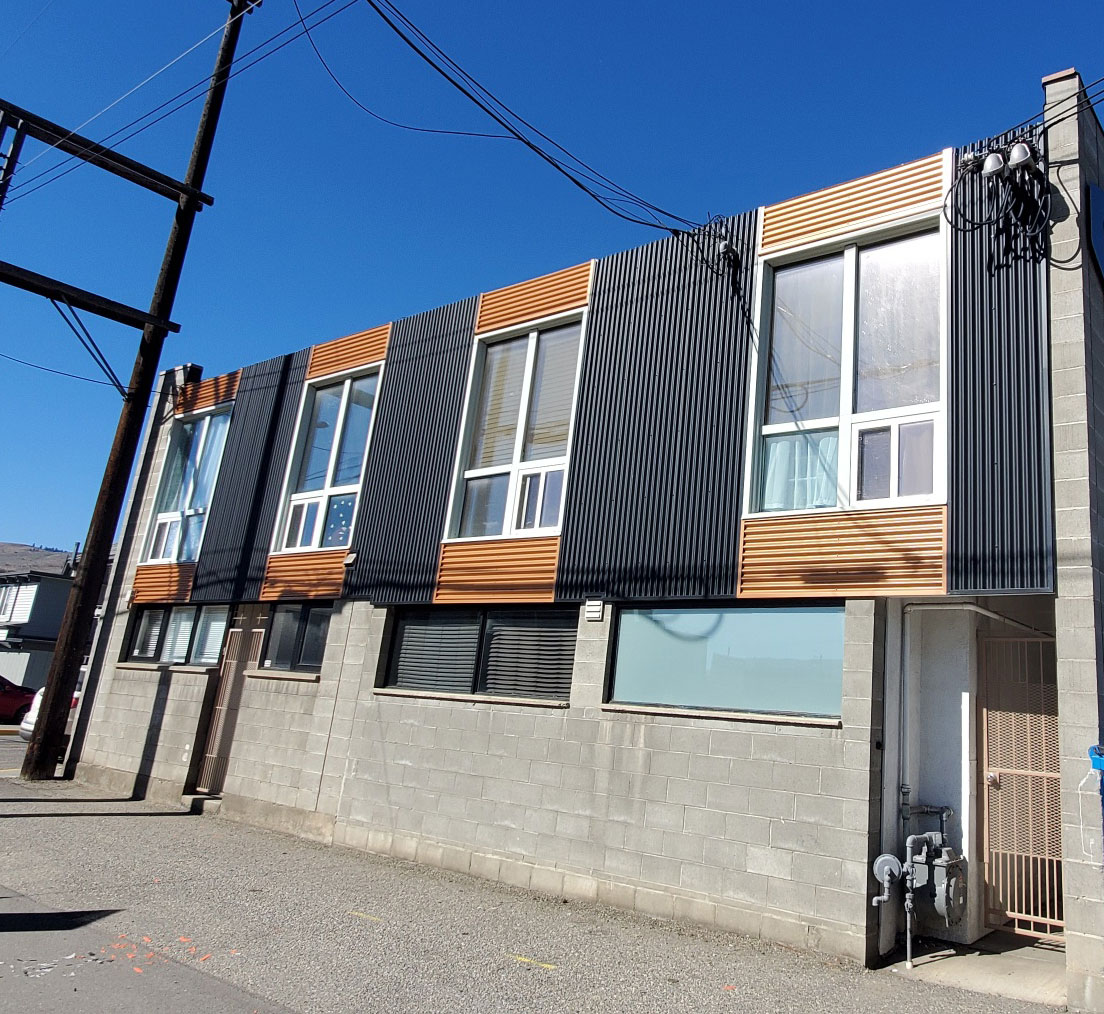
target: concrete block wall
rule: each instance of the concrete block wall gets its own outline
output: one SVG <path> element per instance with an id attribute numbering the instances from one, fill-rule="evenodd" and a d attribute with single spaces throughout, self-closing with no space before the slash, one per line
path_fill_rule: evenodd
<path id="1" fill-rule="evenodd" d="M 581 619 L 570 707 L 540 707 L 452 700 L 374 692 L 373 683 L 385 625 L 375 617 L 360 672 L 333 839 L 339 843 L 426 862 L 556 894 L 594 898 L 658 915 L 683 917 L 865 961 L 874 959 L 875 945 L 869 870 L 880 816 L 881 618 L 871 600 L 847 604 L 842 728 L 617 712 L 601 708 L 609 640 L 609 609 L 600 625 Z"/>
<path id="2" fill-rule="evenodd" d="M 1050 325 L 1054 439 L 1057 560 L 1056 638 L 1063 835 L 1063 879 L 1067 953 L 1067 998 L 1071 1010 L 1104 1011 L 1104 849 L 1099 776 L 1090 771 L 1086 750 L 1101 739 L 1101 684 L 1104 584 L 1104 382 L 1104 296 L 1089 247 L 1091 241 L 1082 206 L 1087 182 L 1104 183 L 1104 139 L 1092 108 L 1057 123 L 1059 117 L 1073 109 L 1083 82 L 1072 70 L 1045 80 L 1051 186 L 1053 197 L 1050 281 L 1051 300 Z"/>

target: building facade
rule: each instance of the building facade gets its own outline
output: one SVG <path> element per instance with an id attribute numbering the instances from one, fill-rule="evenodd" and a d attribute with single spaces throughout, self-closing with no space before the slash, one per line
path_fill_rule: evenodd
<path id="1" fill-rule="evenodd" d="M 1104 890 L 1100 782 L 1086 751 L 1100 740 L 1101 555 L 1096 394 L 1104 326 L 1104 291 L 1091 246 L 1086 195 L 1104 180 L 1102 132 L 1074 71 L 1045 81 L 1048 122 L 731 218 L 699 234 L 674 237 L 211 378 L 188 366 L 167 373 L 148 430 L 93 663 L 98 684 L 79 769 L 81 778 L 128 792 L 220 795 L 223 815 L 557 894 L 698 921 L 872 963 L 892 948 L 902 928 L 900 899 L 876 908 L 872 860 L 932 826 L 930 809 L 949 808 L 947 836 L 968 870 L 964 918 L 924 931 L 969 942 L 996 928 L 1066 940 L 1070 1007 L 1104 1011 Z M 979 167 L 990 152 L 1015 163 L 1019 141 L 1033 164 L 988 175 Z"/>

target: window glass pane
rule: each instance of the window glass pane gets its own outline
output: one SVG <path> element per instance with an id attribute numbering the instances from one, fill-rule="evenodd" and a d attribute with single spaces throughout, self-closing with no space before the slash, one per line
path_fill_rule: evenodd
<path id="1" fill-rule="evenodd" d="M 294 668 L 294 649 L 301 609 L 300 605 L 277 605 L 273 611 L 263 665 L 267 667 L 288 670 Z"/>
<path id="2" fill-rule="evenodd" d="M 300 546 L 309 546 L 313 545 L 314 532 L 320 506 L 319 501 L 315 500 L 310 502 L 305 505 L 303 525 L 299 543 Z"/>
<path id="3" fill-rule="evenodd" d="M 717 610 L 622 610 L 620 618 L 614 679 L 613 699 L 618 702 L 787 714 L 838 716 L 841 712 L 844 610 L 840 606 L 779 608 L 741 608 Z"/>
<path id="4" fill-rule="evenodd" d="M 170 613 L 167 630 L 162 648 L 160 660 L 164 662 L 181 663 L 186 662 L 189 643 L 196 611 L 195 607 L 176 607 Z"/>
<path id="5" fill-rule="evenodd" d="M 859 251 L 859 302 L 855 389 L 855 412 L 862 412 L 936 402 L 939 397 L 939 285 L 941 241 L 937 231 Z"/>
<path id="6" fill-rule="evenodd" d="M 486 618 L 485 641 L 480 679 L 476 688 L 478 692 L 496 695 L 566 700 L 569 698 L 578 624 L 578 610 L 545 610 L 527 612 L 505 611 L 489 611 Z"/>
<path id="7" fill-rule="evenodd" d="M 898 492 L 899 496 L 926 495 L 933 493 L 934 421 L 928 421 L 902 424 L 899 428 Z"/>
<path id="8" fill-rule="evenodd" d="M 155 509 L 156 514 L 164 513 L 183 509 L 186 492 L 185 479 L 197 435 L 195 422 L 184 422 L 175 426 L 161 476 Z"/>
<path id="9" fill-rule="evenodd" d="M 332 486 L 352 485 L 359 481 L 371 421 L 378 376 L 372 375 L 354 380 L 351 385 L 350 395 L 343 426 L 343 433 L 339 446 Z"/>
<path id="10" fill-rule="evenodd" d="M 890 497 L 891 473 L 891 431 L 887 428 L 862 431 L 859 436 L 858 487 L 857 494 L 859 500 L 881 499 Z"/>
<path id="11" fill-rule="evenodd" d="M 517 430 L 522 385 L 529 338 L 524 337 L 487 346 L 485 350 L 479 396 L 474 422 L 469 468 L 481 468 L 511 462 L 513 458 Z"/>
<path id="12" fill-rule="evenodd" d="M 581 324 L 575 324 L 543 332 L 539 335 L 531 394 L 529 416 L 523 443 L 522 460 L 529 461 L 566 455 L 572 397 L 574 388 Z"/>
<path id="13" fill-rule="evenodd" d="M 321 667 L 332 608 L 312 606 L 308 608 L 304 625 L 302 645 L 300 653 L 299 668 L 316 669 Z"/>
<path id="14" fill-rule="evenodd" d="M 284 548 L 294 548 L 298 546 L 299 542 L 299 533 L 303 512 L 303 505 L 299 503 L 292 506 L 288 523 L 285 544 Z"/>
<path id="15" fill-rule="evenodd" d="M 837 506 L 837 469 L 838 435 L 836 430 L 770 435 L 764 438 L 761 483 L 761 511 L 796 510 Z"/>
<path id="16" fill-rule="evenodd" d="M 564 473 L 562 469 L 546 472 L 540 523 L 541 527 L 553 527 L 559 524 L 561 499 Z"/>
<path id="17" fill-rule="evenodd" d="M 481 618 L 479 612 L 437 609 L 400 611 L 397 615 L 389 664 L 388 685 L 402 688 L 454 693 L 470 693 L 473 689 L 480 642 Z"/>
<path id="18" fill-rule="evenodd" d="M 200 462 L 196 471 L 192 495 L 188 506 L 192 509 L 200 508 L 205 509 L 210 506 L 210 499 L 223 450 L 230 416 L 225 413 L 206 418 L 207 431 Z"/>
<path id="19" fill-rule="evenodd" d="M 508 473 L 466 480 L 464 502 L 459 533 L 460 537 L 494 536 L 502 533 L 509 480 Z"/>
<path id="20" fill-rule="evenodd" d="M 164 620 L 165 610 L 161 609 L 146 609 L 141 615 L 132 648 L 132 657 L 152 660 L 155 656 L 158 641 Z"/>
<path id="21" fill-rule="evenodd" d="M 184 520 L 182 543 L 176 558 L 180 561 L 189 561 L 194 562 L 197 558 L 204 525 L 205 514 L 187 515 Z M 177 527 L 178 522 L 172 524 Z"/>
<path id="22" fill-rule="evenodd" d="M 197 665 L 215 665 L 219 661 L 224 633 L 226 628 L 229 609 L 226 605 L 225 606 L 205 607 L 201 610 L 192 649 L 191 661 Z"/>
<path id="23" fill-rule="evenodd" d="M 315 390 L 305 437 L 303 455 L 292 492 L 302 492 L 322 489 L 327 483 L 329 463 L 335 437 L 335 430 L 344 386 L 344 382 Z"/>
<path id="24" fill-rule="evenodd" d="M 322 539 L 322 547 L 339 547 L 348 545 L 351 531 L 357 498 L 355 493 L 330 498 L 325 527 Z"/>
<path id="25" fill-rule="evenodd" d="M 776 270 L 774 277 L 774 291 L 766 421 L 772 423 L 838 417 L 843 309 L 843 257 L 838 256 Z"/>
<path id="26" fill-rule="evenodd" d="M 536 527 L 540 483 L 541 477 L 539 473 L 524 475 L 521 480 L 521 489 L 519 497 L 518 524 L 519 529 L 530 529 Z"/>

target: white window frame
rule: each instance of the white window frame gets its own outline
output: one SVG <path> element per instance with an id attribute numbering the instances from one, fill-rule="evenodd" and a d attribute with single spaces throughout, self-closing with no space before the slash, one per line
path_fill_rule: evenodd
<path id="1" fill-rule="evenodd" d="M 588 311 L 584 308 L 553 314 L 521 326 L 508 327 L 475 336 L 469 370 L 460 437 L 456 455 L 443 541 L 447 543 L 477 542 L 490 540 L 556 536 L 561 531 L 574 433 L 581 366 L 586 336 Z M 488 345 L 527 336 L 528 343 L 513 453 L 510 463 L 482 468 L 466 469 L 464 464 L 470 456 L 475 426 L 475 387 Z M 520 461 L 531 406 L 532 384 L 539 333 L 577 322 L 581 326 L 569 415 L 566 454 L 554 457 L 527 461 Z M 509 474 L 503 530 L 497 535 L 459 536 L 466 482 L 472 478 Z M 539 526 L 548 472 L 563 470 L 559 516 L 555 526 Z M 518 526 L 522 480 L 529 475 L 540 475 L 535 528 L 522 528 Z"/>
<path id="2" fill-rule="evenodd" d="M 940 504 L 947 503 L 948 432 L 947 410 L 950 229 L 936 210 L 877 228 L 865 229 L 758 259 L 755 284 L 753 358 L 750 371 L 749 416 L 746 429 L 743 516 L 763 518 Z M 853 412 L 858 305 L 856 288 L 859 249 L 928 232 L 939 232 L 942 255 L 939 267 L 939 396 L 936 402 L 860 413 Z M 765 425 L 764 400 L 770 387 L 768 377 L 772 331 L 773 275 L 775 269 L 840 254 L 844 256 L 843 325 L 840 383 L 840 416 Z M 792 433 L 837 429 L 837 501 L 835 506 L 768 511 L 759 509 L 762 477 L 763 437 L 779 433 Z M 898 436 L 901 424 L 933 420 L 933 490 L 931 494 L 859 500 L 857 496 L 858 466 L 857 450 L 859 433 L 865 429 L 891 428 L 892 489 L 896 489 Z M 949 155 L 944 161 L 944 190 L 949 176 Z M 757 245 L 761 245 L 762 213 L 760 209 Z"/>
<path id="3" fill-rule="evenodd" d="M 204 516 L 207 512 L 209 505 L 203 507 L 158 513 L 151 518 L 145 563 L 179 563 L 179 554 L 187 518 Z M 218 405 L 208 410 L 174 418 L 153 502 L 157 502 L 165 476 L 164 469 L 173 452 L 173 442 L 178 439 L 178 427 L 189 423 L 202 424 L 199 447 L 196 458 L 197 466 L 192 476 L 184 498 L 185 503 L 190 502 L 206 449 L 211 419 L 219 416 L 232 414 L 232 406 Z M 217 485 L 225 450 L 225 441 L 211 484 L 212 499 Z M 196 554 L 198 558 L 206 531 L 205 517 Z M 167 534 L 175 520 L 177 524 L 176 538 L 170 539 Z M 162 531 L 166 532 L 165 540 L 159 538 Z M 154 551 L 160 544 L 162 548 L 159 554 Z"/>
<path id="4" fill-rule="evenodd" d="M 292 450 L 287 461 L 281 495 L 281 506 L 269 555 L 297 554 L 322 551 L 351 550 L 369 451 L 376 422 L 384 365 L 382 360 L 306 381 L 301 395 Z M 377 378 L 371 418 L 366 439 L 357 483 L 334 486 L 325 485 L 322 489 L 299 493 L 291 493 L 292 480 L 306 452 L 308 417 L 316 390 L 343 384 L 342 398 L 335 426 L 335 437 L 327 465 L 327 482 L 332 475 L 343 432 L 351 387 L 354 381 L 372 375 Z M 343 546 L 321 546 L 325 525 L 326 508 L 331 498 L 353 494 L 356 498 L 348 543 Z M 302 504 L 299 526 L 301 536 L 303 521 L 311 503 L 319 504 L 311 544 L 286 547 L 288 530 L 295 507 Z"/>

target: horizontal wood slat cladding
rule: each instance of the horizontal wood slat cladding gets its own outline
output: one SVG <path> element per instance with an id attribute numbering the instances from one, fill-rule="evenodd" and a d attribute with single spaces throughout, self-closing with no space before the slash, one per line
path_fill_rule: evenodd
<path id="1" fill-rule="evenodd" d="M 943 197 L 943 154 L 938 153 L 926 158 L 764 208 L 761 250 L 764 254 L 802 245 L 876 224 L 939 208 Z"/>
<path id="2" fill-rule="evenodd" d="M 375 328 L 318 345 L 312 348 L 306 377 L 311 379 L 332 374 L 377 362 L 385 358 L 391 327 L 389 323 Z"/>
<path id="3" fill-rule="evenodd" d="M 745 519 L 741 527 L 738 596 L 743 597 L 832 597 L 946 593 L 946 506 L 934 506 L 865 511 L 835 512 L 794 516 Z"/>
<path id="4" fill-rule="evenodd" d="M 131 602 L 137 603 L 187 602 L 190 596 L 196 566 L 190 562 L 181 564 L 154 564 L 138 566 L 135 572 Z"/>
<path id="5" fill-rule="evenodd" d="M 442 545 L 437 587 L 434 597 L 435 603 L 478 603 L 485 604 L 509 602 L 532 603 L 554 601 L 555 583 L 560 541 L 558 537 L 499 539 L 471 542 L 447 543 Z"/>
<path id="6" fill-rule="evenodd" d="M 219 404 L 233 400 L 236 396 L 241 370 L 182 385 L 176 395 L 176 413 L 183 414 L 209 408 Z"/>
<path id="7" fill-rule="evenodd" d="M 346 547 L 336 550 L 276 555 L 269 557 L 259 599 L 263 601 L 273 601 L 283 599 L 319 599 L 340 597 L 345 571 L 344 561 L 349 551 Z"/>
<path id="8" fill-rule="evenodd" d="M 556 313 L 585 306 L 588 300 L 593 262 L 587 262 L 577 266 L 490 292 L 481 294 L 475 329 L 477 334 L 531 321 Z"/>

